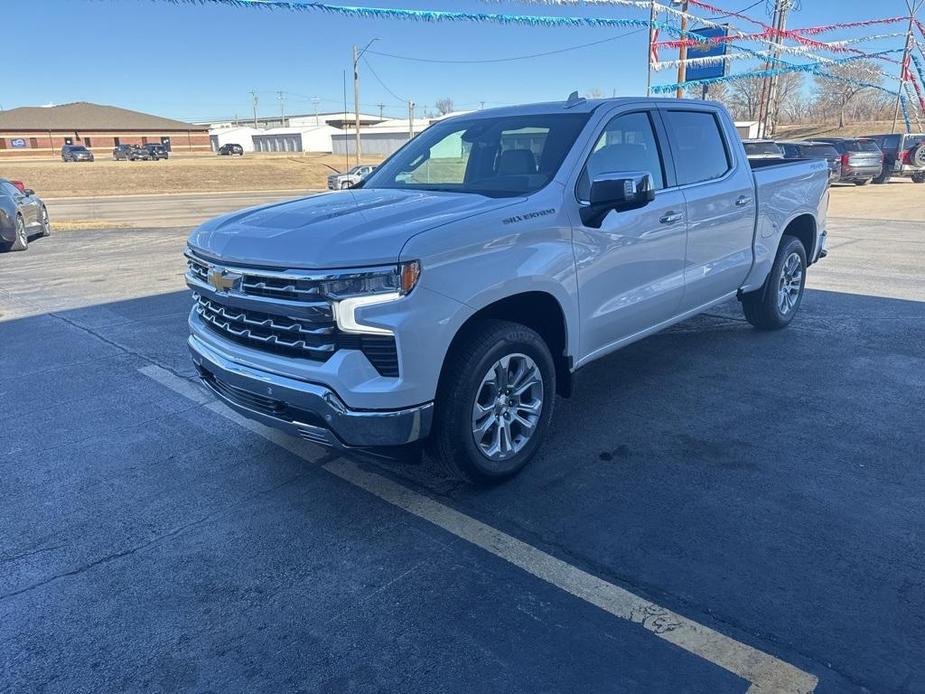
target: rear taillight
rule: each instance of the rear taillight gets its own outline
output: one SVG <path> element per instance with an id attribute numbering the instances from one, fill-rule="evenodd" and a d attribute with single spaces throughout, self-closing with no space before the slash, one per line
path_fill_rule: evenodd
<path id="1" fill-rule="evenodd" d="M 910 154 L 910 150 L 906 150 L 901 153 L 900 160 L 902 164 L 908 164 L 909 162 Z"/>
<path id="2" fill-rule="evenodd" d="M 843 168 L 847 168 L 850 167 L 849 160 L 849 154 L 847 153 L 843 153 L 841 157 L 841 161 Z"/>
<path id="3" fill-rule="evenodd" d="M 25 186 L 23 182 L 18 180 L 10 180 L 9 182 L 15 187 L 22 193 L 24 194 L 25 192 Z"/>

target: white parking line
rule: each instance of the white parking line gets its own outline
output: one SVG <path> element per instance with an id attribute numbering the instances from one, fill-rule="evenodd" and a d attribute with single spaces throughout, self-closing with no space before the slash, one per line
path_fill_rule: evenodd
<path id="1" fill-rule="evenodd" d="M 486 524 L 375 473 L 365 471 L 350 461 L 338 459 L 323 465 L 321 469 L 465 540 L 543 580 L 617 617 L 637 624 L 659 637 L 750 682 L 749 694 L 781 693 L 806 694 L 813 692 L 818 683 L 817 677 L 763 652 L 659 606 L 618 586 L 607 582 Z M 193 384 L 157 366 L 149 365 L 138 370 L 157 382 L 264 437 L 309 462 L 315 462 L 308 452 L 318 448 L 239 416 Z"/>

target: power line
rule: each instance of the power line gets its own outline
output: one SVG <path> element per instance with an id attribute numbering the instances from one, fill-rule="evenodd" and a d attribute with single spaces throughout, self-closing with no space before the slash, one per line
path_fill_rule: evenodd
<path id="1" fill-rule="evenodd" d="M 408 102 L 408 99 L 404 99 L 395 94 L 381 79 L 376 72 L 364 54 L 362 59 L 370 72 L 383 89 L 391 95 L 397 101 L 404 104 Z M 372 52 L 371 50 L 366 52 Z"/>

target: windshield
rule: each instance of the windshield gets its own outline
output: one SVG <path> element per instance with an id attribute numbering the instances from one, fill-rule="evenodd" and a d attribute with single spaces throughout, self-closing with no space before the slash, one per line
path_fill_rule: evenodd
<path id="1" fill-rule="evenodd" d="M 746 151 L 748 155 L 758 155 L 781 156 L 782 153 L 780 148 L 775 142 L 748 142 L 744 143 Z"/>
<path id="2" fill-rule="evenodd" d="M 365 181 L 364 188 L 433 190 L 479 194 L 494 197 L 513 197 L 535 192 L 552 180 L 589 117 L 586 113 L 544 114 L 454 119 L 431 126 L 373 172 Z"/>
<path id="3" fill-rule="evenodd" d="M 839 157 L 837 150 L 833 147 L 828 145 L 812 145 L 804 147 L 804 152 L 810 156 L 822 158 L 830 158 L 834 159 Z"/>
<path id="4" fill-rule="evenodd" d="M 879 152 L 880 150 L 876 143 L 871 140 L 857 140 L 852 142 L 848 143 L 848 149 L 852 151 L 873 152 Z"/>

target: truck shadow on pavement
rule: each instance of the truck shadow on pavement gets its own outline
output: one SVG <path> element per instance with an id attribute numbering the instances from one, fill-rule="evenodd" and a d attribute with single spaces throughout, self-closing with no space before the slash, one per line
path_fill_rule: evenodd
<path id="1" fill-rule="evenodd" d="M 794 325 L 779 333 L 753 331 L 733 303 L 647 339 L 581 370 L 573 399 L 558 400 L 553 429 L 539 458 L 515 480 L 494 489 L 469 488 L 438 478 L 427 465 L 376 465 L 379 471 L 430 494 L 499 529 L 682 612 L 701 614 L 829 666 L 855 684 L 893 692 L 925 679 L 925 551 L 920 530 L 925 524 L 922 411 L 925 388 L 925 303 L 809 290 Z M 1 321 L 0 393 L 16 414 L 4 413 L 0 455 L 18 470 L 3 481 L 0 523 L 11 530 L 0 543 L 0 592 L 6 594 L 55 567 L 42 558 L 22 559 L 24 549 L 72 543 L 69 556 L 91 558 L 122 538 L 163 522 L 161 504 L 189 506 L 189 491 L 204 486 L 208 499 L 246 480 L 248 488 L 271 489 L 286 475 L 301 476 L 302 462 L 231 423 L 214 432 L 205 424 L 215 417 L 138 376 L 138 368 L 152 363 L 186 379 L 195 376 L 185 345 L 189 294 L 185 291 Z M 286 497 L 287 511 L 309 513 L 326 487 L 311 482 L 314 492 Z M 174 456 L 197 456 L 189 487 L 174 484 Z M 254 545 L 273 545 L 274 524 L 255 528 Z M 335 522 L 345 543 L 359 542 L 342 517 Z M 283 549 L 276 559 L 294 570 L 300 559 Z M 57 499 L 63 511 L 35 502 Z"/>

